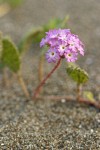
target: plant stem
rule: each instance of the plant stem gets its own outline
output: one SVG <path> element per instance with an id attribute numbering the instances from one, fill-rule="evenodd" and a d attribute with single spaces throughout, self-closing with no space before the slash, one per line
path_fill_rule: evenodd
<path id="1" fill-rule="evenodd" d="M 41 88 L 45 83 L 46 81 L 52 74 L 58 67 L 60 65 L 61 59 L 59 59 L 57 63 L 53 69 L 51 71 L 42 81 L 36 89 L 33 96 L 33 99 L 36 98 L 39 93 Z"/>
<path id="2" fill-rule="evenodd" d="M 81 96 L 82 88 L 81 84 L 77 83 L 77 98 L 78 102 Z"/>
<path id="3" fill-rule="evenodd" d="M 18 80 L 20 84 L 25 95 L 28 100 L 30 99 L 30 95 L 27 89 L 26 85 L 22 76 L 20 72 L 17 73 Z"/>
<path id="4" fill-rule="evenodd" d="M 37 98 L 42 99 L 47 99 L 45 100 L 49 99 L 55 101 L 53 100 L 60 101 L 63 99 L 66 99 L 64 100 L 69 101 L 81 103 L 89 105 L 91 105 L 96 108 L 99 109 L 100 109 L 100 102 L 97 100 L 93 101 L 93 102 L 87 99 L 81 98 L 80 96 L 80 98 L 77 102 L 75 98 L 76 97 L 70 96 L 65 96 L 67 95 L 63 96 L 55 96 L 53 95 L 49 96 L 48 95 L 41 97 L 41 96 Z"/>
<path id="5" fill-rule="evenodd" d="M 92 105 L 97 108 L 100 109 L 100 102 L 96 100 L 94 101 L 93 102 L 87 99 L 82 98 L 80 97 L 79 101 L 80 103 L 84 103 L 90 105 Z"/>

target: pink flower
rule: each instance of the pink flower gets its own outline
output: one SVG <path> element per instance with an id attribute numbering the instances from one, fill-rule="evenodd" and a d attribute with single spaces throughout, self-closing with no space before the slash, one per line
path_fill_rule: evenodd
<path id="1" fill-rule="evenodd" d="M 46 32 L 46 37 L 42 39 L 40 43 L 40 47 L 42 47 L 46 45 L 50 48 L 49 49 L 46 54 L 46 58 L 48 62 L 56 62 L 58 59 L 63 58 L 67 58 L 65 59 L 69 62 L 73 62 L 77 60 L 78 54 L 84 55 L 84 48 L 83 44 L 80 40 L 78 36 L 71 33 L 69 29 L 54 29 L 52 30 L 48 30 L 50 31 Z"/>
<path id="2" fill-rule="evenodd" d="M 54 49 L 49 49 L 46 54 L 46 58 L 49 63 L 54 62 L 55 63 L 59 58 L 60 60 L 60 57 L 56 50 Z"/>
<path id="3" fill-rule="evenodd" d="M 79 54 L 69 51 L 71 50 L 67 50 L 67 51 L 64 55 L 67 61 L 70 62 L 75 62 L 77 59 L 77 55 Z"/>
<path id="4" fill-rule="evenodd" d="M 65 51 L 67 48 L 67 43 L 65 42 L 60 42 L 62 43 L 58 45 L 57 49 L 59 53 L 60 56 L 63 56 Z"/>

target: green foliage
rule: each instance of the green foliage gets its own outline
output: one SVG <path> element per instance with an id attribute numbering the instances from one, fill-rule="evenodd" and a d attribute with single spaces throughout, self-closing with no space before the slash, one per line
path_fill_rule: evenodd
<path id="1" fill-rule="evenodd" d="M 84 70 L 78 67 L 74 66 L 68 66 L 66 70 L 67 70 L 68 75 L 75 81 L 79 84 L 83 84 L 87 82 L 89 77 L 88 76 L 87 72 Z"/>
<path id="2" fill-rule="evenodd" d="M 4 66 L 3 65 L 1 61 L 2 52 L 3 48 L 2 41 L 2 33 L 0 31 L 0 72 Z"/>
<path id="3" fill-rule="evenodd" d="M 23 1 L 24 0 L 0 0 L 0 3 L 5 3 L 5 2 L 9 4 L 11 7 L 15 7 L 20 5 Z"/>
<path id="4" fill-rule="evenodd" d="M 15 72 L 19 71 L 20 67 L 20 60 L 18 50 L 14 44 L 10 39 L 6 38 L 4 38 L 3 41 L 3 45 L 2 58 L 1 57 L 2 64 L 3 64 L 8 67 L 9 67 L 10 70 L 14 72 Z"/>
<path id="5" fill-rule="evenodd" d="M 2 33 L 0 31 L 0 58 L 1 60 L 2 50 Z"/>

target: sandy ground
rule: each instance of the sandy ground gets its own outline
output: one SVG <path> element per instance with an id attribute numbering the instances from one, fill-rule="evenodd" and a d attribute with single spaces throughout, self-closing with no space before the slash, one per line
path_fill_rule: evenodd
<path id="1" fill-rule="evenodd" d="M 31 101 L 27 102 L 25 97 L 18 83 L 14 79 L 14 84 L 11 85 L 9 89 L 6 88 L 0 85 L 0 150 L 66 150 L 100 150 L 100 111 L 90 106 L 82 105 L 76 103 L 51 100 L 49 99 L 43 99 L 36 102 Z M 79 59 L 77 63 L 82 67 L 87 70 L 90 76 L 90 79 L 87 85 L 85 85 L 85 89 L 93 91 L 95 98 L 98 99 L 100 98 L 99 90 L 100 84 L 100 69 L 99 65 L 100 63 L 99 59 L 100 53 L 100 21 L 99 17 L 100 11 L 100 5 L 99 0 L 75 0 L 38 0 L 26 0 L 24 4 L 18 8 L 16 8 L 0 19 L 0 29 L 3 33 L 11 36 L 17 44 L 23 36 L 31 27 L 35 26 L 39 26 L 44 24 L 50 19 L 55 17 L 59 17 L 63 18 L 68 14 L 70 17 L 69 23 L 69 27 L 74 33 L 78 34 L 84 43 L 86 48 L 86 53 L 84 57 Z M 67 78 L 65 69 L 67 63 L 63 62 L 62 66 L 56 71 L 50 80 L 49 79 L 44 88 L 44 95 L 75 95 L 75 84 Z M 25 56 L 23 59 L 23 74 L 29 90 L 31 94 L 33 90 L 38 85 L 37 71 L 39 56 L 39 48 L 33 47 Z M 46 68 L 45 73 L 49 72 L 53 65 L 48 65 L 47 62 L 43 68 Z M 0 74 L 0 75 L 2 79 L 2 74 Z"/>

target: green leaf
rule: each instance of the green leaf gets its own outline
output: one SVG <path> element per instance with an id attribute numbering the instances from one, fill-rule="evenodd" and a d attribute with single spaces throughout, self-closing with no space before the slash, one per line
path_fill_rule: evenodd
<path id="1" fill-rule="evenodd" d="M 89 78 L 87 72 L 84 70 L 78 67 L 74 66 L 71 66 L 67 67 L 67 72 L 70 77 L 79 84 L 83 84 L 87 82 Z"/>
<path id="2" fill-rule="evenodd" d="M 5 66 L 9 67 L 10 70 L 14 72 L 18 72 L 20 68 L 20 60 L 18 50 L 14 43 L 9 39 L 8 38 L 4 38 L 3 41 L 3 48 L 2 57 L 2 61 Z"/>
<path id="3" fill-rule="evenodd" d="M 19 44 L 19 53 L 21 54 L 23 52 L 27 51 L 30 47 L 31 44 L 35 42 L 34 41 L 39 34 L 41 35 L 42 29 L 43 28 L 34 28 L 26 34 Z"/>
<path id="4" fill-rule="evenodd" d="M 83 94 L 84 97 L 90 101 L 93 102 L 95 101 L 93 93 L 90 91 L 84 91 Z"/>
<path id="5" fill-rule="evenodd" d="M 1 60 L 2 50 L 2 33 L 0 31 L 0 58 Z"/>

